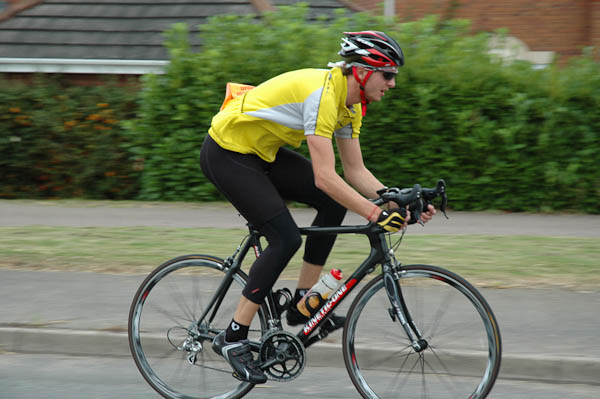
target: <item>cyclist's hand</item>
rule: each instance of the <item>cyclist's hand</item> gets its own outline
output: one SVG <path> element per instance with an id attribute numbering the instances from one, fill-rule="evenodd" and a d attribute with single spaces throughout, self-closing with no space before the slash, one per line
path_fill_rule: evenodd
<path id="1" fill-rule="evenodd" d="M 437 214 L 436 213 L 436 210 L 434 206 L 430 204 L 429 204 L 427 209 L 423 212 L 421 214 L 421 220 L 425 223 L 432 219 L 433 215 Z"/>
<path id="2" fill-rule="evenodd" d="M 405 209 L 398 208 L 394 208 L 387 211 L 383 210 L 378 219 L 376 223 L 389 232 L 396 232 L 405 227 L 407 223 L 410 218 L 410 213 Z"/>
<path id="3" fill-rule="evenodd" d="M 433 215 L 437 214 L 436 213 L 436 210 L 434 206 L 430 204 L 429 204 L 426 211 L 422 212 L 420 215 L 421 221 L 424 223 L 422 224 L 426 223 L 432 219 Z M 411 217 L 410 222 L 407 224 L 412 224 L 417 223 L 418 219 L 417 216 L 417 212 L 416 210 L 412 210 L 410 211 Z"/>

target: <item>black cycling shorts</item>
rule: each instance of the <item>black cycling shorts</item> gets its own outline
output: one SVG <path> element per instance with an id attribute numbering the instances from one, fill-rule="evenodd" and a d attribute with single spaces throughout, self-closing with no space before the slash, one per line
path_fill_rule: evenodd
<path id="1" fill-rule="evenodd" d="M 255 303 L 261 303 L 289 261 L 301 244 L 301 238 L 296 224 L 290 214 L 285 201 L 291 200 L 310 205 L 318 211 L 312 226 L 337 226 L 341 224 L 347 210 L 315 186 L 311 161 L 303 156 L 287 148 L 280 148 L 274 162 L 270 163 L 253 154 L 243 154 L 223 149 L 208 134 L 201 149 L 201 165 L 203 173 L 232 204 L 240 214 L 264 235 L 268 242 L 268 246 L 252 267 L 249 274 L 250 278 L 243 295 Z M 335 235 L 307 237 L 304 255 L 304 261 L 318 265 L 324 265 L 335 241 Z"/>

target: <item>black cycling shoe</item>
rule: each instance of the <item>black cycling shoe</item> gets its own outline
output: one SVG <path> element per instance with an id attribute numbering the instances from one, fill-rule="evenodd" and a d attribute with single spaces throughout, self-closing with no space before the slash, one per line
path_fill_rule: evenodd
<path id="1" fill-rule="evenodd" d="M 286 316 L 287 322 L 289 326 L 294 326 L 302 324 L 306 324 L 310 318 L 304 315 L 292 304 L 286 312 Z M 321 327 L 329 332 L 332 332 L 344 326 L 347 317 L 339 316 L 335 314 L 331 314 Z"/>
<path id="2" fill-rule="evenodd" d="M 223 331 L 214 338 L 212 343 L 212 347 L 215 352 L 225 358 L 234 370 L 233 376 L 239 380 L 256 384 L 262 384 L 266 382 L 267 378 L 254 359 L 251 350 L 248 340 L 244 340 L 230 343 L 225 340 L 225 332 Z"/>

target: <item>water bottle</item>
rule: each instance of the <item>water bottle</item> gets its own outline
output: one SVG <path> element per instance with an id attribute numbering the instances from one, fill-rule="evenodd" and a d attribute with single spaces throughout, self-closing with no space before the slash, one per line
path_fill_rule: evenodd
<path id="1" fill-rule="evenodd" d="M 311 317 L 311 312 L 308 308 L 317 309 L 320 303 L 318 295 L 324 300 L 330 296 L 338 286 L 342 277 L 342 271 L 339 269 L 332 269 L 329 273 L 322 276 L 317 282 L 304 296 L 298 303 L 297 307 L 300 312 L 307 317 Z"/>

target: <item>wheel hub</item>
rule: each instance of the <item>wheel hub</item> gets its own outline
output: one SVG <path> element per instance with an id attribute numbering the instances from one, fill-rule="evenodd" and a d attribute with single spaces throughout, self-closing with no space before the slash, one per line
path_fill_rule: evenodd
<path id="1" fill-rule="evenodd" d="M 418 353 L 422 352 L 423 351 L 428 348 L 428 343 L 427 341 L 423 339 L 420 339 L 415 342 L 414 342 L 412 346 L 414 350 Z"/>

